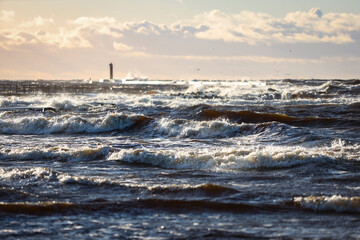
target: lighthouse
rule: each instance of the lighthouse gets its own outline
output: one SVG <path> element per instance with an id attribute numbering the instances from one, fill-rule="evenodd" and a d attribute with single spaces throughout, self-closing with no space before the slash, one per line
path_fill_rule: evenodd
<path id="1" fill-rule="evenodd" d="M 110 70 L 110 79 L 113 79 L 113 64 L 111 63 L 109 64 Z"/>

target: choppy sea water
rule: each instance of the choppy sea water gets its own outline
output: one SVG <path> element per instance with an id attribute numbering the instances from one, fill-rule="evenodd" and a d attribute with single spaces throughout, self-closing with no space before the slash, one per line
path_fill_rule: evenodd
<path id="1" fill-rule="evenodd" d="M 360 239 L 360 80 L 287 80 L 240 82 L 194 82 L 186 88 L 167 90 L 163 89 L 128 93 L 70 94 L 7 96 L 0 97 L 0 224 L 0 239 L 137 239 Z M 33 110 L 45 106 L 53 108 L 43 112 Z"/>

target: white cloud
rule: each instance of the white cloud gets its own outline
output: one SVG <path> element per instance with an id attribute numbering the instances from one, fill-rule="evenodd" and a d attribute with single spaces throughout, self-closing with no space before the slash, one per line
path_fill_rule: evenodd
<path id="1" fill-rule="evenodd" d="M 211 40 L 222 40 L 226 42 L 242 42 L 250 44 L 266 43 L 269 44 L 277 43 L 300 42 L 306 43 L 310 42 L 342 44 L 355 41 L 351 37 L 351 32 L 355 31 L 360 32 L 360 15 L 350 14 L 345 13 L 339 14 L 331 13 L 323 14 L 319 8 L 314 8 L 307 12 L 296 12 L 288 13 L 283 19 L 275 18 L 267 14 L 244 11 L 238 14 L 228 15 L 217 10 L 205 13 L 197 16 L 191 21 L 184 22 L 194 26 L 202 24 L 208 27 L 208 30 L 196 33 L 196 37 Z"/>
<path id="2" fill-rule="evenodd" d="M 8 59 L 25 53 L 28 57 L 23 59 L 33 59 L 30 55 L 37 56 L 43 54 L 45 65 L 48 60 L 47 56 L 52 55 L 51 59 L 62 58 L 64 62 L 70 61 L 75 66 L 80 62 L 91 62 L 97 59 L 121 59 L 123 66 L 131 66 L 139 64 L 148 66 L 148 71 L 158 70 L 162 65 L 169 74 L 182 66 L 182 72 L 191 68 L 190 64 L 198 65 L 205 64 L 215 74 L 218 67 L 235 72 L 241 70 L 250 72 L 246 66 L 253 64 L 253 72 L 258 71 L 257 66 L 267 67 L 269 74 L 281 67 L 275 65 L 288 66 L 292 64 L 294 71 L 298 71 L 295 66 L 314 68 L 315 64 L 323 64 L 327 66 L 333 66 L 339 63 L 346 67 L 345 63 L 358 64 L 360 57 L 360 50 L 357 46 L 360 40 L 360 15 L 345 13 L 322 13 L 320 9 L 315 8 L 305 12 L 296 12 L 288 13 L 284 18 L 277 18 L 268 14 L 245 11 L 235 14 L 227 14 L 218 10 L 203 13 L 192 18 L 169 25 L 152 23 L 148 21 L 128 22 L 120 22 L 114 17 L 82 17 L 69 21 L 65 25 L 59 26 L 55 19 L 38 17 L 26 22 L 14 26 L 14 22 L 0 29 L 0 50 L 9 54 Z M 7 13 L 7 19 L 12 19 L 15 13 Z M 334 66 L 329 68 L 325 71 L 335 70 Z M 55 64 L 57 69 L 64 64 Z M 360 72 L 356 70 L 347 72 Z M 4 59 L 2 64 L 7 64 Z M 70 71 L 76 71 L 75 67 Z"/>
<path id="3" fill-rule="evenodd" d="M 125 52 L 133 50 L 133 47 L 127 45 L 119 42 L 114 42 L 113 45 L 114 49 L 116 50 Z"/>
<path id="4" fill-rule="evenodd" d="M 94 26 L 95 25 L 101 26 L 104 25 L 109 25 L 116 24 L 117 22 L 117 20 L 115 18 L 111 17 L 103 17 L 99 18 L 91 17 L 80 17 L 71 22 L 78 25 Z"/>
<path id="5" fill-rule="evenodd" d="M 0 21 L 6 22 L 10 22 L 13 21 L 13 20 L 15 13 L 16 12 L 12 11 L 2 10 L 0 16 Z"/>
<path id="6" fill-rule="evenodd" d="M 296 33 L 289 35 L 285 35 L 282 33 L 276 33 L 278 34 L 273 34 L 273 38 L 278 40 L 279 42 L 286 43 L 291 43 L 293 44 L 301 42 L 302 43 L 326 43 L 339 44 L 350 43 L 355 42 L 355 40 L 351 38 L 352 37 L 348 34 L 344 34 L 328 35 L 318 35 L 306 33 Z"/>
<path id="7" fill-rule="evenodd" d="M 360 15 L 345 13 L 322 13 L 320 9 L 314 8 L 306 12 L 290 12 L 283 18 L 276 18 L 268 14 L 245 11 L 235 14 L 227 14 L 218 10 L 203 13 L 189 20 L 179 22 L 172 25 L 154 24 L 147 21 L 122 23 L 111 17 L 81 17 L 69 22 L 68 26 L 56 28 L 55 22 L 52 18 L 46 19 L 39 16 L 30 21 L 20 24 L 16 28 L 0 30 L 0 40 L 2 46 L 8 46 L 33 43 L 38 42 L 63 48 L 78 48 L 105 47 L 122 51 L 139 51 L 133 47 L 129 47 L 121 38 L 131 36 L 137 40 L 140 48 L 141 36 L 149 36 L 165 43 L 175 38 L 182 39 L 198 39 L 202 41 L 210 40 L 253 45 L 264 44 L 271 45 L 275 44 L 318 43 L 344 44 L 354 42 L 353 36 L 354 32 L 360 33 Z M 1 19 L 11 19 L 15 12 L 3 11 Z M 33 38 L 25 38 L 18 34 L 21 32 L 33 36 Z M 147 46 L 153 44 L 145 41 L 143 44 Z M 49 30 L 49 26 L 53 26 L 55 30 Z M 47 31 L 42 28 L 48 27 Z"/>
<path id="8" fill-rule="evenodd" d="M 21 24 L 20 25 L 19 27 L 22 28 L 40 27 L 41 27 L 54 24 L 54 20 L 51 18 L 48 19 L 42 18 L 40 15 L 32 20 Z"/>
<path id="9" fill-rule="evenodd" d="M 122 36 L 122 35 L 119 30 L 120 26 L 121 28 L 121 23 L 118 22 L 115 18 L 109 17 L 96 18 L 94 17 L 81 17 L 69 22 L 78 32 L 91 32 L 94 34 L 100 34 L 114 36 L 112 37 L 118 38 Z"/>
<path id="10" fill-rule="evenodd" d="M 123 26 L 119 28 L 119 31 L 127 31 L 148 35 L 152 34 L 159 35 L 164 32 L 168 32 L 170 30 L 166 25 L 162 24 L 154 24 L 147 21 L 142 21 L 140 22 L 126 22 L 121 25 Z"/>

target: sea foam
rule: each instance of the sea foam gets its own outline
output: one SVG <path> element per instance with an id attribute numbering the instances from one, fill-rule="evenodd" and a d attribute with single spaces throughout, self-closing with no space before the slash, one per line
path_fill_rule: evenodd
<path id="1" fill-rule="evenodd" d="M 60 133 L 95 133 L 112 131 L 117 130 L 123 130 L 135 124 L 145 117 L 138 115 L 127 115 L 119 113 L 109 113 L 101 118 L 86 118 L 81 116 L 67 115 L 52 117 L 37 116 L 16 118 L 17 119 L 8 119 L 0 120 L 0 133 L 5 134 L 27 134 L 36 135 Z"/>
<path id="2" fill-rule="evenodd" d="M 118 152 L 111 153 L 108 159 L 131 163 L 147 164 L 164 168 L 187 169 L 201 169 L 223 171 L 248 169 L 263 168 L 278 168 L 291 167 L 311 163 L 335 161 L 335 158 L 328 152 L 322 150 L 326 149 L 314 149 L 299 147 L 278 147 L 274 146 L 262 147 L 252 147 L 240 146 L 236 148 L 206 149 L 196 150 L 187 149 L 187 151 L 181 150 L 159 150 L 137 149 L 132 149 L 122 150 Z"/>
<path id="3" fill-rule="evenodd" d="M 335 195 L 331 196 L 320 196 L 298 197 L 294 197 L 294 203 L 306 209 L 311 209 L 315 211 L 323 211 L 346 212 L 360 212 L 360 197 L 343 197 L 339 195 Z"/>
<path id="4" fill-rule="evenodd" d="M 63 148 L 61 147 L 54 147 L 42 149 L 40 148 L 23 148 L 19 149 L 17 148 L 4 150 L 0 150 L 0 160 L 6 161 L 25 160 L 31 160 L 54 161 L 69 161 L 76 162 L 93 160 L 98 159 L 104 159 L 109 154 L 110 148 L 104 146 L 100 146 L 96 148 L 83 147 L 74 149 Z"/>
<path id="5" fill-rule="evenodd" d="M 255 133 L 257 126 L 254 125 L 230 123 L 229 121 L 225 120 L 203 121 L 193 121 L 178 119 L 174 120 L 163 118 L 156 122 L 155 131 L 157 134 L 164 135 L 172 137 L 191 138 L 196 138 L 229 137 L 234 136 L 240 133 L 244 134 L 249 133 Z"/>

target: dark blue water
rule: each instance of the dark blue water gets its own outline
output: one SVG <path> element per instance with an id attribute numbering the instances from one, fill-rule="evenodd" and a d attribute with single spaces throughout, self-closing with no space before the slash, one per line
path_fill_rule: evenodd
<path id="1" fill-rule="evenodd" d="M 275 81 L 221 82 L 193 82 L 180 87 L 168 88 L 144 85 L 136 86 L 137 91 L 89 94 L 45 94 L 6 96 L 0 97 L 0 239 L 135 239 L 360 239 L 360 136 L 360 82 L 355 80 L 281 80 Z M 48 107 L 47 111 L 37 111 L 43 107 Z"/>

